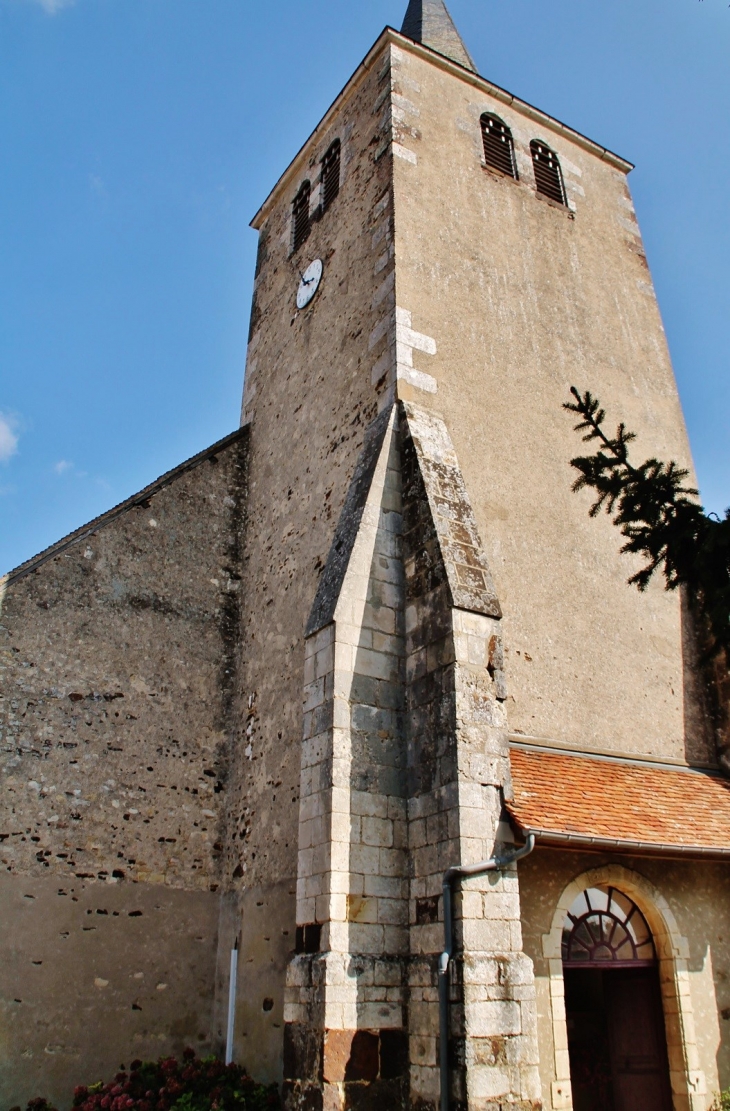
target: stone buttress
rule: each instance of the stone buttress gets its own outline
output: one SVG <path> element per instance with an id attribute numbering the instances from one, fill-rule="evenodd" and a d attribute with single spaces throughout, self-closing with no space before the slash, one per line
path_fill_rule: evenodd
<path id="1" fill-rule="evenodd" d="M 456 456 L 443 420 L 409 402 L 384 411 L 370 426 L 307 627 L 297 897 L 297 951 L 288 968 L 285 1013 L 285 1104 L 287 1108 L 436 1107 L 439 1092 L 437 966 L 443 935 L 441 884 L 449 865 L 476 862 L 491 855 L 505 832 L 499 821 L 509 781 L 500 609 Z M 533 965 L 522 952 L 517 875 L 515 871 L 468 880 L 457 897 L 457 955 L 451 970 L 452 1081 L 454 1107 L 539 1107 Z"/>

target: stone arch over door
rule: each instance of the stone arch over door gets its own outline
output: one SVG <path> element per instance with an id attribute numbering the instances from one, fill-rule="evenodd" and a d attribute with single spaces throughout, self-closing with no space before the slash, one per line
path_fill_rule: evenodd
<path id="1" fill-rule="evenodd" d="M 577 877 L 564 889 L 556 907 L 549 933 L 543 935 L 543 954 L 548 961 L 551 999 L 555 1078 L 551 1091 L 553 1111 L 571 1111 L 572 1105 L 562 954 L 562 935 L 567 913 L 576 898 L 586 889 L 602 885 L 613 886 L 631 898 L 643 914 L 652 932 L 657 954 L 668 1051 L 674 1111 L 706 1111 L 706 1087 L 704 1075 L 700 1069 L 688 969 L 689 947 L 666 900 L 650 881 L 639 873 L 618 864 L 608 864 L 588 870 Z"/>

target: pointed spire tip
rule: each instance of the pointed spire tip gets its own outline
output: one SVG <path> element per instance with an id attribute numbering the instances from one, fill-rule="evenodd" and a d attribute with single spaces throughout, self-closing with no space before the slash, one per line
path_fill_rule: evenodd
<path id="1" fill-rule="evenodd" d="M 402 27 L 402 34 L 436 51 L 472 71 L 477 72 L 473 61 L 463 41 L 443 0 L 410 0 Z"/>

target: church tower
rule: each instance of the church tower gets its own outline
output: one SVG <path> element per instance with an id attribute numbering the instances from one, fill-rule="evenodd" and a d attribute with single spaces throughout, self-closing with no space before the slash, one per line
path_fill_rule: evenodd
<path id="1" fill-rule="evenodd" d="M 255 216 L 260 242 L 243 415 L 251 430 L 249 529 L 246 688 L 256 704 L 253 747 L 292 791 L 299 778 L 297 949 L 287 971 L 284 1071 L 287 1108 L 355 1106 L 356 1099 L 433 1108 L 439 1099 L 438 959 L 443 945 L 442 877 L 448 866 L 485 860 L 509 847 L 510 743 L 702 761 L 713 759 L 692 682 L 686 681 L 678 600 L 655 587 L 641 600 L 626 587 L 627 572 L 609 523 L 588 520 L 585 502 L 570 493 L 574 432 L 561 407 L 571 384 L 599 391 L 602 401 L 641 433 L 647 452 L 687 462 L 689 452 L 664 335 L 627 183 L 631 163 L 480 77 L 443 2 L 411 0 L 401 33 L 386 30 Z M 515 866 L 464 883 L 458 902 L 459 957 L 451 970 L 449 1086 L 458 1107 L 538 1106 L 541 1100 L 533 968 L 524 951 Z M 279 850 L 268 831 L 245 875 L 262 883 Z M 304 741 L 295 745 L 297 693 L 304 690 Z M 250 797 L 255 770 L 242 761 L 241 799 Z M 297 636 L 306 619 L 303 659 Z"/>
<path id="2" fill-rule="evenodd" d="M 401 31 L 386 28 L 253 218 L 259 239 L 240 430 L 0 581 L 0 722 L 6 742 L 0 903 L 9 910 L 0 970 L 0 1051 L 10 1062 L 0 1095 L 10 1105 L 45 1090 L 61 1101 L 80 1059 L 102 1076 L 126 1057 L 227 1049 L 259 1079 L 282 1084 L 285 1110 L 595 1111 L 596 1083 L 614 1111 L 706 1111 L 730 1075 L 726 862 L 730 859 L 730 808 L 688 613 L 657 581 L 641 596 L 625 582 L 632 571 L 609 520 L 588 518 L 588 497 L 571 493 L 575 433 L 562 407 L 575 384 L 638 434 L 637 451 L 692 466 L 663 328 L 627 181 L 630 162 L 480 76 L 442 0 L 410 0 Z M 14 968 L 36 966 L 21 998 Z M 228 979 L 235 946 L 239 979 Z"/>

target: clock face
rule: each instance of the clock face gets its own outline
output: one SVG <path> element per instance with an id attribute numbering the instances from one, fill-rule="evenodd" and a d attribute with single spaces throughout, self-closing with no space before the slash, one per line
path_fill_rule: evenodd
<path id="1" fill-rule="evenodd" d="M 301 280 L 298 288 L 296 300 L 297 306 L 300 310 L 304 308 L 311 302 L 319 287 L 323 272 L 323 265 L 322 260 L 316 258 L 308 267 L 301 276 Z"/>

